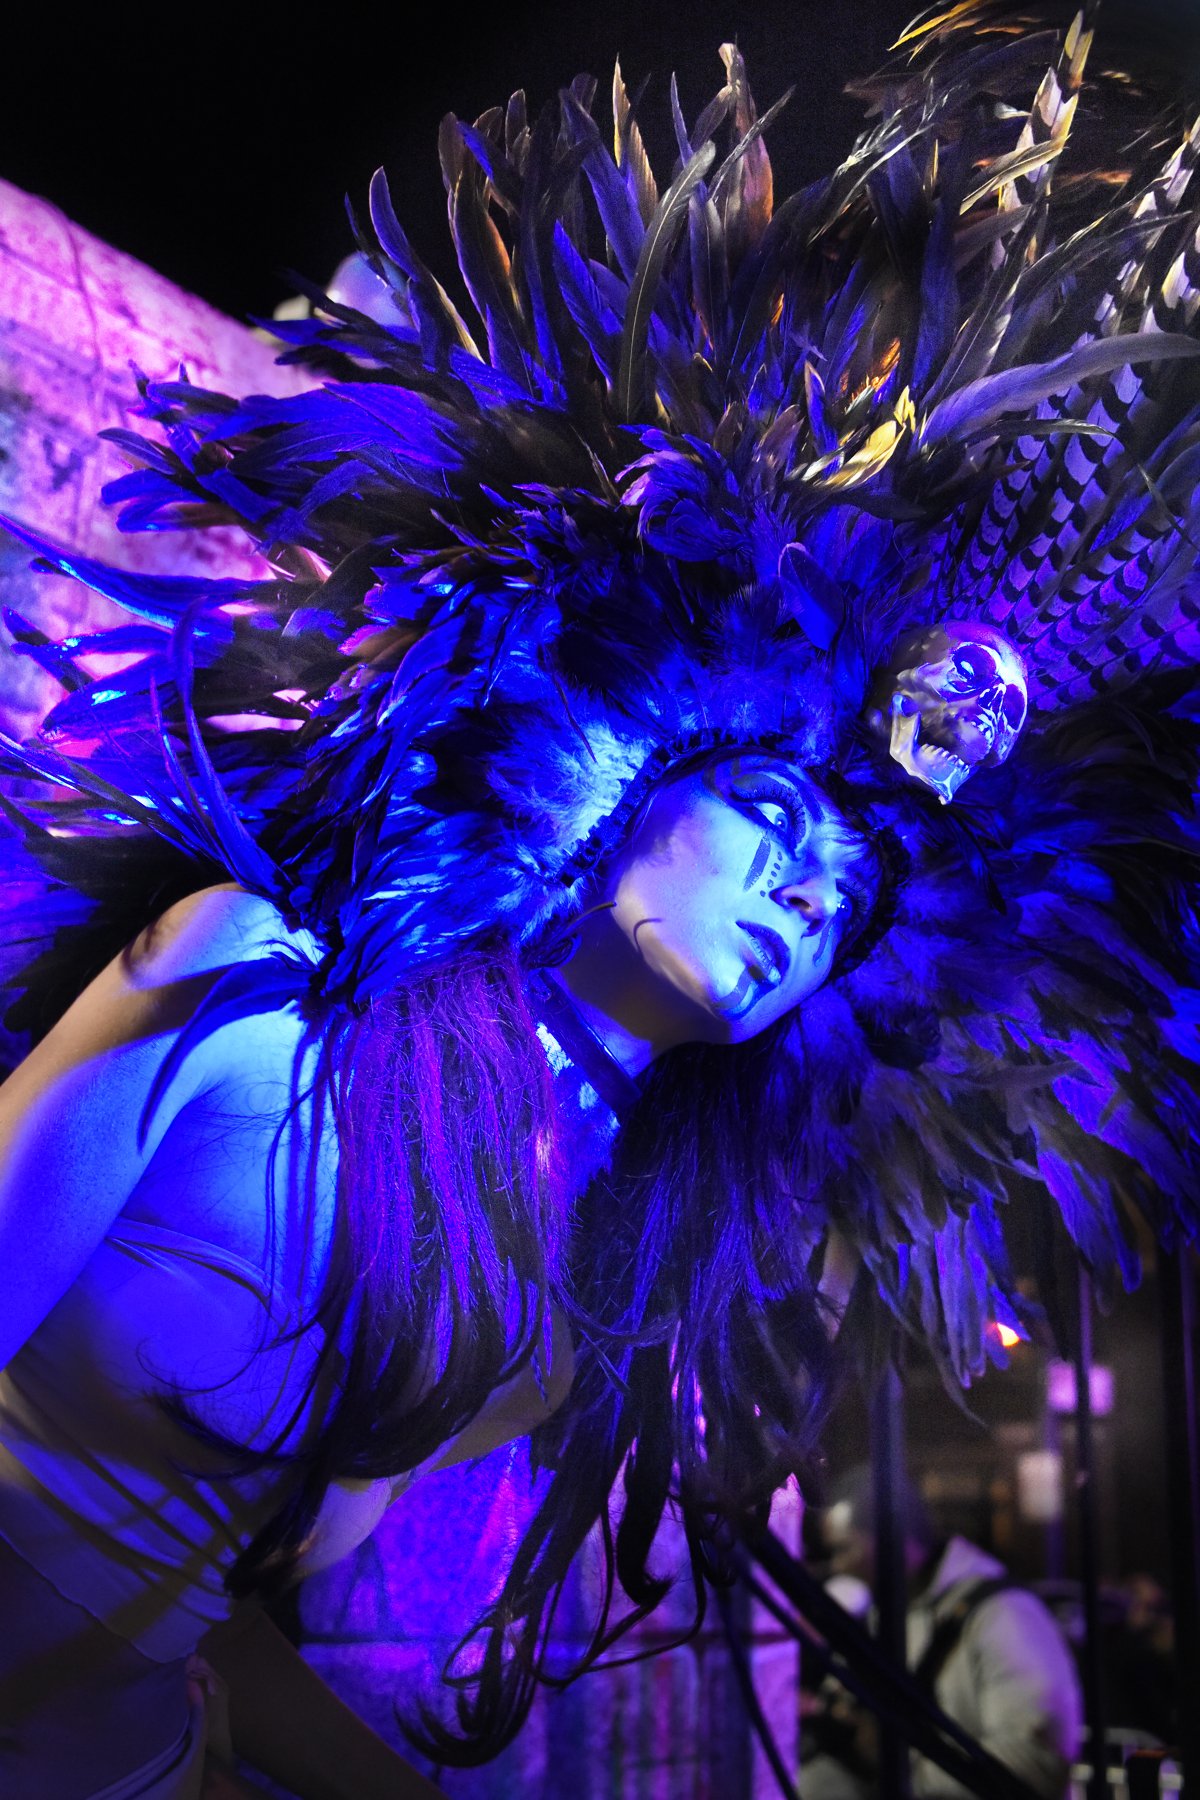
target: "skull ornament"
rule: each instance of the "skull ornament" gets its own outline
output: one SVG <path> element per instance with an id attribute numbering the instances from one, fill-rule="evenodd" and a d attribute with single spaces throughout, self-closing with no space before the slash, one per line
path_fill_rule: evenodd
<path id="1" fill-rule="evenodd" d="M 977 621 L 947 620 L 908 633 L 898 640 L 889 665 L 877 673 L 867 720 L 874 733 L 886 741 L 891 756 L 911 777 L 932 789 L 946 805 L 975 769 L 1005 762 L 1027 717 L 1028 695 L 1025 668 L 1013 645 L 993 627 Z"/>

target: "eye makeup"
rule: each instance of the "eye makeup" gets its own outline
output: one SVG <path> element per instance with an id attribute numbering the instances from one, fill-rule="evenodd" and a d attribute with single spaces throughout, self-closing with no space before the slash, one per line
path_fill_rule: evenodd
<path id="1" fill-rule="evenodd" d="M 852 866 L 862 841 L 804 772 L 763 753 L 752 752 L 724 757 L 700 771 L 703 783 L 714 798 L 733 808 L 758 829 L 741 883 L 742 891 L 765 900 L 791 883 L 801 884 L 820 873 L 830 838 L 847 849 L 837 881 L 838 904 L 832 913 L 811 919 L 800 935 L 811 942 L 807 954 L 814 969 L 829 970 L 840 955 L 860 934 L 871 906 L 869 885 Z M 784 971 L 765 954 L 748 964 L 731 991 L 715 1000 L 715 1009 L 731 1022 L 743 1019 L 781 985 Z"/>
<path id="2" fill-rule="evenodd" d="M 710 766 L 703 771 L 704 784 L 717 798 L 742 810 L 753 809 L 755 818 L 793 859 L 797 857 L 809 832 L 812 820 L 806 784 L 774 760 L 737 755 Z M 777 808 L 783 819 L 772 819 L 763 809 L 769 807 Z M 754 880 L 762 873 L 760 869 L 755 871 Z"/>
<path id="3" fill-rule="evenodd" d="M 796 790 L 777 779 L 760 777 L 739 788 L 732 797 L 741 802 L 755 806 L 767 827 L 781 839 L 794 857 L 798 853 L 808 833 L 809 815 Z M 783 821 L 772 821 L 760 809 L 768 806 L 777 807 L 784 815 Z"/>

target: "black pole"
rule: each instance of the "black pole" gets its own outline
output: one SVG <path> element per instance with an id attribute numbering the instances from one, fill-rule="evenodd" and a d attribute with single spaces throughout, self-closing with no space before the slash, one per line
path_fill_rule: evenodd
<path id="1" fill-rule="evenodd" d="M 1200 1402 L 1196 1366 L 1196 1311 L 1193 1266 L 1187 1249 L 1159 1257 L 1161 1299 L 1166 1473 L 1172 1597 L 1175 1637 L 1175 1666 L 1178 1739 L 1185 1791 L 1200 1790 L 1200 1568 L 1200 1453 L 1197 1412 Z"/>
<path id="2" fill-rule="evenodd" d="M 1044 1560 L 1044 1573 L 1047 1580 L 1054 1582 L 1061 1581 L 1066 1575 L 1065 1514 L 1062 1495 L 1063 1483 L 1063 1455 L 1062 1432 L 1059 1417 L 1051 1405 L 1047 1379 L 1043 1400 L 1043 1449 L 1056 1459 L 1058 1473 L 1059 1505 L 1056 1515 L 1046 1520 L 1043 1530 Z"/>
<path id="3" fill-rule="evenodd" d="M 760 1745 L 784 1800 L 802 1800 L 799 1792 L 777 1743 L 755 1688 L 751 1659 L 746 1647 L 745 1635 L 735 1615 L 734 1605 L 728 1590 L 716 1586 L 714 1590 L 733 1667 L 750 1725 Z M 744 1586 L 737 1591 L 748 1598 L 750 1590 Z"/>
<path id="4" fill-rule="evenodd" d="M 907 1666 L 906 1626 L 908 1601 L 903 1494 L 905 1467 L 903 1385 L 896 1365 L 890 1358 L 873 1396 L 871 1412 L 871 1439 L 874 1511 L 875 1577 L 874 1589 L 877 1612 L 877 1636 L 882 1649 L 901 1669 Z M 910 1793 L 909 1764 L 906 1742 L 892 1726 L 881 1719 L 879 1737 L 880 1800 L 907 1800 Z"/>
<path id="5" fill-rule="evenodd" d="M 1096 1482 L 1090 1376 L 1093 1361 L 1091 1280 L 1084 1266 L 1079 1265 L 1077 1326 L 1074 1348 L 1075 1388 L 1075 1480 L 1080 1574 L 1083 1600 L 1084 1634 L 1082 1670 L 1091 1770 L 1088 1787 L 1089 1800 L 1107 1800 L 1106 1746 L 1102 1657 L 1099 1609 L 1099 1571 Z"/>

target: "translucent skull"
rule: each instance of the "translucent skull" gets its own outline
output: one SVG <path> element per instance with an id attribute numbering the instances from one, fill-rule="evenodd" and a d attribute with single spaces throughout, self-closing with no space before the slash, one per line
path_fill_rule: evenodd
<path id="1" fill-rule="evenodd" d="M 934 790 L 946 805 L 975 769 L 1005 762 L 1027 717 L 1028 695 L 1025 667 L 1014 647 L 999 631 L 978 621 L 947 620 L 905 635 L 897 643 L 890 663 L 877 675 L 868 720 L 875 733 L 887 741 L 890 755 L 910 776 Z"/>

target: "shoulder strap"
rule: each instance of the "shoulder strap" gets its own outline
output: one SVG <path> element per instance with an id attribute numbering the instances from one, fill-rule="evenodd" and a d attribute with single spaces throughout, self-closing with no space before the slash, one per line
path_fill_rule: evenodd
<path id="1" fill-rule="evenodd" d="M 959 1641 L 969 1620 L 980 1606 L 996 1594 L 1018 1586 L 1008 1575 L 980 1579 L 963 1588 L 950 1606 L 936 1620 L 930 1642 L 913 1670 L 914 1678 L 931 1693 L 946 1662 Z"/>

